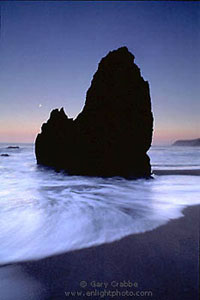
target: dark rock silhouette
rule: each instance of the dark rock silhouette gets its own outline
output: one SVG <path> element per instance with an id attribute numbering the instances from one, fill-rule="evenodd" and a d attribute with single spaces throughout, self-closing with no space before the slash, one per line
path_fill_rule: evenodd
<path id="1" fill-rule="evenodd" d="M 0 155 L 3 157 L 9 157 L 11 155 L 7 154 L 4 153 Z"/>
<path id="2" fill-rule="evenodd" d="M 200 138 L 196 138 L 198 139 L 186 140 L 178 140 L 176 141 L 171 145 L 176 146 L 200 146 Z"/>
<path id="3" fill-rule="evenodd" d="M 7 149 L 19 149 L 21 147 L 17 146 L 8 146 Z"/>
<path id="4" fill-rule="evenodd" d="M 148 82 L 141 77 L 140 70 L 134 62 L 134 57 L 125 46 L 109 53 L 102 59 L 94 76 L 90 87 L 87 92 L 85 105 L 82 111 L 75 120 L 68 118 L 62 108 L 60 111 L 56 109 L 52 111 L 49 119 L 46 123 L 42 125 L 42 132 L 37 136 L 36 143 L 36 156 L 38 164 L 42 164 L 56 168 L 57 170 L 64 169 L 70 174 L 98 176 L 148 177 L 151 173 L 151 168 L 149 158 L 146 153 L 151 145 L 152 138 L 153 118 L 151 110 L 151 103 Z"/>

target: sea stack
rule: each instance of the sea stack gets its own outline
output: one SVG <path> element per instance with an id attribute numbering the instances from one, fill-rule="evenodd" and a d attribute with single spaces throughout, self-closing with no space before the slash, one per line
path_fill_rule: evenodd
<path id="1" fill-rule="evenodd" d="M 57 170 L 66 170 L 68 174 L 94 176 L 119 176 L 132 178 L 147 177 L 151 176 L 151 167 L 149 158 L 146 153 L 151 146 L 153 126 L 153 117 L 151 109 L 151 102 L 148 82 L 143 79 L 140 73 L 140 70 L 134 62 L 134 55 L 130 53 L 126 47 L 122 47 L 118 49 L 110 52 L 100 61 L 97 72 L 95 73 L 90 87 L 87 92 L 85 105 L 82 111 L 75 120 L 68 118 L 63 109 L 56 109 L 52 111 L 49 120 L 43 124 L 41 132 L 36 139 L 35 148 L 37 163 L 55 168 Z"/>

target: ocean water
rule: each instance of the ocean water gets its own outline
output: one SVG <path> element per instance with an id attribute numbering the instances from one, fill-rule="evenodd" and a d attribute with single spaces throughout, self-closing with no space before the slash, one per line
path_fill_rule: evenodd
<path id="1" fill-rule="evenodd" d="M 7 149 L 12 144 L 0 144 L 0 154 L 9 154 L 9 156 L 0 156 L 0 264 L 23 261 L 42 258 L 60 253 L 114 241 L 131 234 L 136 234 L 152 230 L 170 221 L 183 216 L 182 212 L 184 208 L 190 205 L 200 204 L 200 177 L 196 171 L 195 176 L 193 170 L 200 170 L 200 148 L 184 147 L 152 147 L 149 152 L 153 170 L 159 170 L 161 175 L 154 175 L 154 179 L 148 180 L 141 179 L 137 180 L 127 180 L 119 177 L 111 178 L 103 178 L 76 176 L 68 176 L 62 172 L 57 173 L 47 168 L 37 166 L 34 154 L 34 144 L 18 144 L 20 149 Z M 170 175 L 162 175 L 162 170 L 170 170 Z M 189 175 L 182 175 L 182 170 L 189 170 Z M 179 175 L 173 174 L 173 170 L 180 170 Z"/>

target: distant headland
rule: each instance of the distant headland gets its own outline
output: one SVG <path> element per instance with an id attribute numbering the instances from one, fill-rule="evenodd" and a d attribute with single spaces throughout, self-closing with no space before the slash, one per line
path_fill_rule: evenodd
<path id="1" fill-rule="evenodd" d="M 184 140 L 178 140 L 173 143 L 172 146 L 200 146 L 200 138 L 196 138 L 198 139 Z"/>
<path id="2" fill-rule="evenodd" d="M 41 133 L 37 135 L 35 146 L 35 151 L 38 164 L 49 166 L 58 170 L 63 169 L 70 174 L 96 176 L 150 177 L 151 173 L 151 167 L 149 158 L 146 153 L 151 146 L 153 126 L 153 117 L 151 109 L 151 102 L 148 82 L 143 79 L 140 73 L 140 70 L 134 62 L 134 56 L 125 46 L 118 49 L 110 52 L 99 63 L 97 72 L 95 73 L 90 87 L 87 92 L 85 105 L 82 111 L 75 120 L 68 118 L 63 108 L 53 110 L 48 121 L 42 125 Z"/>

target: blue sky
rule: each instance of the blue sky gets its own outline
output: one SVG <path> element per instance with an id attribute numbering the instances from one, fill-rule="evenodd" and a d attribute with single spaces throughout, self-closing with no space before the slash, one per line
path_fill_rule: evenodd
<path id="1" fill-rule="evenodd" d="M 196 2 L 127 1 L 67 1 L 63 2 L 47 1 L 7 1 L 1 3 L 0 72 L 0 142 L 33 142 L 36 135 L 40 130 L 41 124 L 48 119 L 51 109 L 63 106 L 68 116 L 75 117 L 81 110 L 85 101 L 85 95 L 101 58 L 106 55 L 109 51 L 125 45 L 135 56 L 135 62 L 140 68 L 144 79 L 149 81 L 154 115 L 155 119 L 154 144 L 170 143 L 176 139 L 183 138 L 194 138 L 199 136 L 200 128 L 199 121 L 200 103 L 199 99 L 200 91 L 199 85 L 200 79 L 200 32 L 200 3 Z"/>

